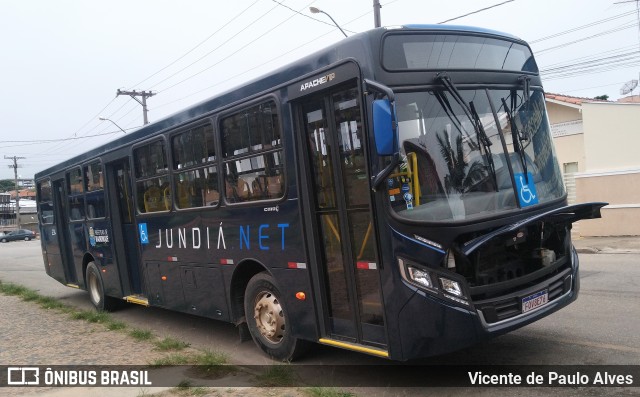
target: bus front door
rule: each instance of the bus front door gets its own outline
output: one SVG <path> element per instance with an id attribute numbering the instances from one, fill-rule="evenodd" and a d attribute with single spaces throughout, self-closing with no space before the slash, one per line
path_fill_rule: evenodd
<path id="1" fill-rule="evenodd" d="M 320 266 L 321 289 L 320 298 L 324 307 L 325 332 L 320 342 L 371 352 L 385 352 L 387 342 L 384 324 L 376 235 L 373 224 L 362 121 L 361 98 L 356 83 L 303 99 L 297 107 L 305 134 L 310 173 L 310 197 L 315 235 L 311 255 Z"/>
<path id="2" fill-rule="evenodd" d="M 125 296 L 132 295 L 140 295 L 142 291 L 139 263 L 139 250 L 137 245 L 138 237 L 135 223 L 133 195 L 131 187 L 129 159 L 127 158 L 106 164 L 106 168 L 108 179 L 108 198 L 110 205 L 110 211 L 111 225 L 114 237 L 114 254 L 121 278 L 123 292 Z"/>

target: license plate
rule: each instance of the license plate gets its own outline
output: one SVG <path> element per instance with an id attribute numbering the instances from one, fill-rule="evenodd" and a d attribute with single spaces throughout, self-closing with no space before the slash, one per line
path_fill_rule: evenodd
<path id="1" fill-rule="evenodd" d="M 548 291 L 546 290 L 541 291 L 523 298 L 522 299 L 522 313 L 526 313 L 542 306 L 548 303 Z"/>

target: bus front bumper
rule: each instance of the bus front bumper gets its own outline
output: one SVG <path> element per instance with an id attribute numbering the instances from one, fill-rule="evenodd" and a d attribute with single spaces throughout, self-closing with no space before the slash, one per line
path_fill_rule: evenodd
<path id="1" fill-rule="evenodd" d="M 559 274 L 533 286 L 504 297 L 500 297 L 500 301 L 520 302 L 522 298 L 539 291 L 557 290 L 559 286 L 563 288 L 554 298 L 542 306 L 523 314 L 519 314 L 503 320 L 491 321 L 486 314 L 487 302 L 474 303 L 473 308 L 468 309 L 445 302 L 421 291 L 417 290 L 402 309 L 399 315 L 399 342 L 395 349 L 391 348 L 391 359 L 406 360 L 443 354 L 463 349 L 489 339 L 517 329 L 536 321 L 557 311 L 576 300 L 580 289 L 579 272 L 579 258 L 572 247 L 570 256 L 572 264 L 566 273 Z"/>

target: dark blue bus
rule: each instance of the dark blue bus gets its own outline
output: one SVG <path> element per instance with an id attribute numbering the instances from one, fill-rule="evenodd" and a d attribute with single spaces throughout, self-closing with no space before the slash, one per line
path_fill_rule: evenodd
<path id="1" fill-rule="evenodd" d="M 43 257 L 47 274 L 67 286 L 88 290 L 92 303 L 100 310 L 111 310 L 124 301 L 169 309 L 233 323 L 268 355 L 281 361 L 296 358 L 311 341 L 403 361 L 456 350 L 523 326 L 552 313 L 576 300 L 579 288 L 578 258 L 570 240 L 573 221 L 600 217 L 601 202 L 569 206 L 551 138 L 539 71 L 529 46 L 518 38 L 494 31 L 466 27 L 425 25 L 373 30 L 356 35 L 269 74 L 36 174 Z"/>

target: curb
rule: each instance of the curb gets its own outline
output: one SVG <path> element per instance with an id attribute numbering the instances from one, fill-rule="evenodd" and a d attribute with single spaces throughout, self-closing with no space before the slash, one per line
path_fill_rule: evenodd
<path id="1" fill-rule="evenodd" d="M 577 253 L 582 254 L 640 254 L 640 249 L 636 249 L 632 248 L 628 249 L 621 249 L 605 247 L 601 249 L 593 247 L 582 247 L 580 248 L 576 248 Z"/>

